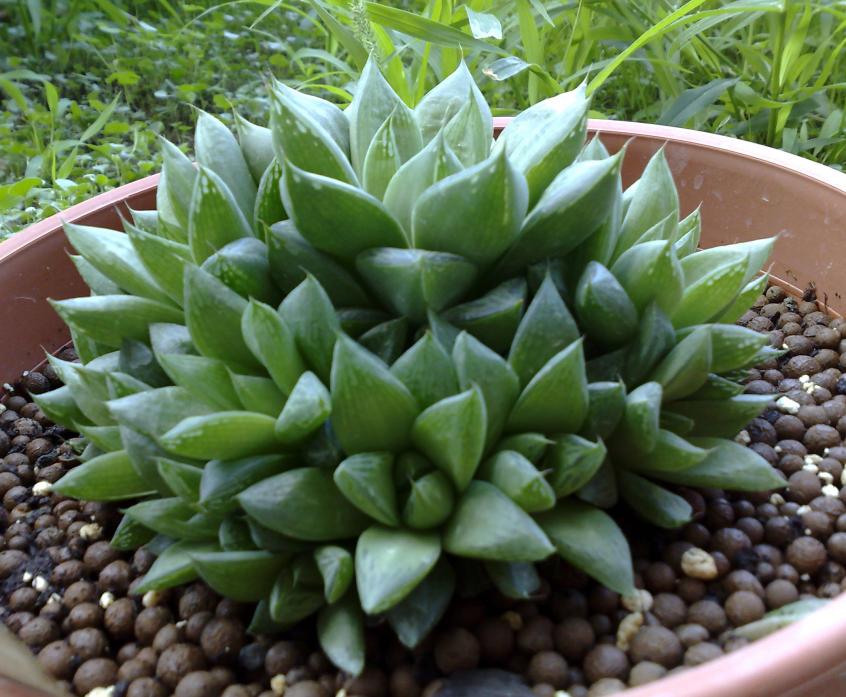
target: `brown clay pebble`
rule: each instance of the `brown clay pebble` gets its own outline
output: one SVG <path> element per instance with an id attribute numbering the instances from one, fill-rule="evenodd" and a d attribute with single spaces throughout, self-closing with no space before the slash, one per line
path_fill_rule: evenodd
<path id="1" fill-rule="evenodd" d="M 71 647 L 74 651 L 82 660 L 86 660 L 101 657 L 105 652 L 108 646 L 108 642 L 103 631 L 92 627 L 87 627 L 82 629 L 76 630 L 69 635 L 68 641 Z"/>
<path id="2" fill-rule="evenodd" d="M 684 656 L 684 664 L 687 666 L 696 666 L 719 657 L 724 653 L 721 648 L 715 644 L 708 642 L 702 642 L 687 649 Z"/>
<path id="3" fill-rule="evenodd" d="M 130 659 L 120 665 L 118 676 L 119 680 L 129 683 L 139 678 L 146 677 L 153 677 L 155 670 L 154 666 L 141 660 L 135 659 Z"/>
<path id="4" fill-rule="evenodd" d="M 622 692 L 627 688 L 626 684 L 622 681 L 618 679 L 608 678 L 603 678 L 594 684 L 587 692 L 586 697 L 604 697 Z"/>
<path id="5" fill-rule="evenodd" d="M 777 609 L 798 600 L 799 594 L 796 586 L 788 581 L 781 579 L 776 579 L 769 583 L 765 590 L 765 596 L 767 604 L 770 609 Z"/>
<path id="6" fill-rule="evenodd" d="M 174 693 L 174 697 L 219 697 L 223 689 L 221 685 L 213 678 L 212 674 L 206 671 L 194 671 L 185 675 L 179 682 Z"/>
<path id="7" fill-rule="evenodd" d="M 727 624 L 727 619 L 724 609 L 716 602 L 712 600 L 702 600 L 692 604 L 688 610 L 687 622 L 700 625 L 713 634 L 718 634 L 726 628 Z"/>
<path id="8" fill-rule="evenodd" d="M 671 630 L 661 626 L 644 626 L 632 637 L 629 653 L 632 660 L 637 663 L 644 661 L 650 661 L 661 665 L 668 669 L 676 666 L 682 659 L 683 648 L 679 639 Z"/>
<path id="9" fill-rule="evenodd" d="M 109 541 L 97 541 L 88 547 L 83 557 L 83 562 L 89 573 L 97 574 L 110 563 L 119 558 L 119 552 L 110 545 Z"/>
<path id="10" fill-rule="evenodd" d="M 236 658 L 244 643 L 245 634 L 243 626 L 240 621 L 232 619 L 215 617 L 208 622 L 202 632 L 200 641 L 203 651 L 211 663 L 215 664 Z"/>
<path id="11" fill-rule="evenodd" d="M 112 685 L 116 682 L 118 667 L 116 663 L 112 660 L 104 658 L 94 658 L 84 662 L 77 670 L 73 678 L 73 686 L 80 695 L 86 695 L 97 687 L 107 687 Z"/>
<path id="12" fill-rule="evenodd" d="M 613 678 L 624 681 L 627 677 L 629 670 L 629 661 L 626 653 L 615 646 L 604 644 L 596 645 L 586 656 L 583 665 L 585 676 L 589 682 L 594 683 L 605 678 Z"/>
<path id="13" fill-rule="evenodd" d="M 39 649 L 56 640 L 59 638 L 59 629 L 53 621 L 43 617 L 35 617 L 25 624 L 18 633 L 21 640 L 33 649 Z"/>
<path id="14" fill-rule="evenodd" d="M 287 673 L 295 667 L 302 664 L 307 658 L 306 652 L 297 644 L 291 641 L 280 641 L 272 645 L 265 656 L 265 669 L 268 675 L 273 676 Z"/>
<path id="15" fill-rule="evenodd" d="M 420 697 L 422 689 L 415 677 L 413 668 L 408 665 L 402 665 L 393 670 L 389 682 L 389 689 L 392 697 Z"/>
<path id="16" fill-rule="evenodd" d="M 553 637 L 554 623 L 547 617 L 539 615 L 530 619 L 520 630 L 517 634 L 517 646 L 524 652 L 528 654 L 534 654 L 543 651 L 551 650 L 554 646 Z"/>
<path id="17" fill-rule="evenodd" d="M 596 635 L 594 629 L 590 622 L 582 618 L 566 618 L 554 628 L 554 640 L 557 651 L 569 661 L 580 661 L 587 651 L 595 645 Z"/>
<path id="18" fill-rule="evenodd" d="M 740 590 L 731 594 L 725 601 L 725 612 L 730 622 L 735 626 L 741 626 L 760 619 L 765 613 L 766 609 L 763 601 L 759 595 L 751 591 L 745 590 Z"/>
<path id="19" fill-rule="evenodd" d="M 120 598 L 108 606 L 104 614 L 104 625 L 109 634 L 116 639 L 121 639 L 132 638 L 136 616 L 135 606 L 132 600 L 128 598 Z"/>
<path id="20" fill-rule="evenodd" d="M 472 670 L 478 665 L 480 657 L 480 650 L 479 643 L 474 635 L 462 628 L 454 628 L 444 633 L 436 640 L 434 652 L 435 662 L 441 672 L 448 674 L 463 670 Z"/>
<path id="21" fill-rule="evenodd" d="M 355 695 L 360 695 L 363 697 L 387 697 L 388 685 L 387 676 L 378 668 L 367 666 L 359 676 L 348 680 L 344 684 L 344 688 L 348 694 Z"/>
<path id="22" fill-rule="evenodd" d="M 161 653 L 156 668 L 156 676 L 164 685 L 173 689 L 177 686 L 181 678 L 191 672 L 202 670 L 206 667 L 205 656 L 200 648 L 191 644 L 180 643 L 170 646 Z"/>
<path id="23" fill-rule="evenodd" d="M 629 686 L 634 687 L 653 682 L 663 677 L 667 673 L 667 669 L 663 666 L 649 661 L 643 661 L 632 667 L 629 678 Z"/>
<path id="24" fill-rule="evenodd" d="M 146 608 L 140 612 L 135 620 L 134 627 L 135 636 L 138 642 L 143 645 L 147 645 L 151 644 L 159 630 L 170 623 L 173 617 L 167 608 L 160 606 L 153 606 L 155 607 Z"/>
<path id="25" fill-rule="evenodd" d="M 514 632 L 509 624 L 503 618 L 491 618 L 483 621 L 476 629 L 475 633 L 479 643 L 482 660 L 492 664 L 502 663 L 512 655 L 515 642 Z"/>
<path id="26" fill-rule="evenodd" d="M 567 662 L 561 654 L 553 651 L 543 651 L 532 656 L 527 672 L 529 679 L 532 683 L 543 683 L 548 684 L 555 688 L 562 689 L 568 685 L 568 667 Z"/>
<path id="27" fill-rule="evenodd" d="M 68 680 L 72 677 L 75 665 L 73 652 L 65 641 L 53 641 L 45 646 L 39 653 L 37 657 L 39 662 L 44 669 L 53 677 L 60 680 Z"/>
<path id="28" fill-rule="evenodd" d="M 828 540 L 826 544 L 829 555 L 836 561 L 842 564 L 846 563 L 846 532 L 835 532 Z"/>
<path id="29" fill-rule="evenodd" d="M 141 678 L 135 680 L 130 684 L 125 697 L 166 697 L 170 693 L 161 682 L 153 678 Z"/>
<path id="30" fill-rule="evenodd" d="M 70 611 L 67 618 L 68 624 L 72 629 L 81 629 L 87 627 L 97 627 L 101 626 L 103 619 L 103 611 L 97 604 L 90 602 L 83 602 L 73 607 Z"/>
<path id="31" fill-rule="evenodd" d="M 794 540 L 788 547 L 786 553 L 787 562 L 793 566 L 799 574 L 813 574 L 821 568 L 826 560 L 826 549 L 822 542 L 812 537 L 806 536 Z"/>
<path id="32" fill-rule="evenodd" d="M 309 680 L 300 682 L 286 688 L 284 693 L 285 697 L 328 697 L 327 690 L 318 682 Z M 347 693 L 351 695 L 359 693 Z"/>
<path id="33" fill-rule="evenodd" d="M 125 594 L 128 589 L 131 578 L 131 570 L 129 564 L 123 560 L 115 560 L 105 566 L 100 572 L 98 580 L 99 587 L 104 591 L 109 591 L 120 595 Z"/>

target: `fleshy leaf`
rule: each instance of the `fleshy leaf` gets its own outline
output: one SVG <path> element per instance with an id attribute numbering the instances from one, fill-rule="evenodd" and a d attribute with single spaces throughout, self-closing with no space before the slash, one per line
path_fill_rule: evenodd
<path id="1" fill-rule="evenodd" d="M 432 336 L 431 332 L 426 332 L 418 341 L 401 356 L 397 360 L 391 367 L 391 371 L 408 389 L 423 409 L 458 392 L 457 378 L 454 367 L 449 355 L 440 343 Z"/>
<path id="2" fill-rule="evenodd" d="M 485 562 L 485 568 L 497 589 L 506 597 L 518 600 L 529 600 L 533 594 L 538 591 L 541 585 L 541 580 L 533 563 Z"/>
<path id="3" fill-rule="evenodd" d="M 392 374 L 383 362 L 351 339 L 341 336 L 335 346 L 331 372 L 332 418 L 334 430 L 345 451 L 351 455 L 359 452 L 394 451 L 401 449 L 407 443 L 409 430 L 419 410 L 414 398 L 404 385 Z"/>
<path id="4" fill-rule="evenodd" d="M 231 380 L 225 363 L 220 360 L 187 354 L 168 354 L 157 356 L 159 363 L 173 382 L 206 401 L 214 404 L 224 410 L 238 409 L 241 405 Z"/>
<path id="5" fill-rule="evenodd" d="M 694 280 L 688 280 L 687 262 L 695 258 L 695 254 L 684 258 L 681 263 L 687 285 L 683 293 L 680 304 L 675 308 L 671 317 L 675 327 L 684 327 L 708 321 L 718 314 L 728 305 L 741 289 L 749 259 L 748 253 L 736 260 L 713 268 Z"/>
<path id="6" fill-rule="evenodd" d="M 457 157 L 465 167 L 470 167 L 482 161 L 490 154 L 491 146 L 490 136 L 491 130 L 489 108 L 481 109 L 478 103 L 469 92 L 459 111 L 450 120 L 443 129 L 445 141 L 455 153 Z"/>
<path id="7" fill-rule="evenodd" d="M 238 136 L 238 142 L 245 161 L 255 182 L 259 182 L 273 160 L 272 133 L 270 129 L 253 123 L 236 113 L 235 118 L 235 125 Z"/>
<path id="8" fill-rule="evenodd" d="M 201 578 L 215 591 L 221 595 L 239 602 L 255 602 L 269 593 L 278 574 L 285 563 L 285 557 L 262 551 L 224 551 L 222 552 L 197 552 L 191 554 L 194 567 Z"/>
<path id="9" fill-rule="evenodd" d="M 362 607 L 367 614 L 374 615 L 388 610 L 404 599 L 430 572 L 441 556 L 441 544 L 437 533 L 415 532 L 372 526 L 358 538 L 355 555 L 355 576 Z"/>
<path id="10" fill-rule="evenodd" d="M 413 425 L 411 436 L 413 443 L 450 477 L 459 491 L 466 489 L 478 467 L 485 445 L 487 416 L 484 398 L 480 389 L 476 386 L 457 395 L 443 399 L 430 406 L 418 416 Z"/>
<path id="11" fill-rule="evenodd" d="M 673 483 L 698 487 L 713 487 L 739 491 L 765 491 L 784 487 L 786 483 L 762 457 L 752 450 L 732 441 L 714 438 L 692 438 L 692 443 L 698 447 L 710 448 L 709 454 L 695 466 L 681 471 L 670 471 L 654 472 L 653 477 Z"/>
<path id="12" fill-rule="evenodd" d="M 330 299 L 319 283 L 310 276 L 289 293 L 279 307 L 279 314 L 294 334 L 300 352 L 324 384 L 329 381 L 334 346 L 340 324 Z"/>
<path id="13" fill-rule="evenodd" d="M 364 668 L 365 657 L 364 617 L 354 595 L 350 595 L 348 598 L 322 609 L 317 620 L 317 632 L 320 645 L 331 662 L 349 675 L 358 676 Z"/>
<path id="14" fill-rule="evenodd" d="M 137 594 L 143 594 L 149 591 L 158 590 L 179 586 L 196 579 L 198 575 L 194 568 L 191 555 L 204 551 L 214 551 L 218 550 L 217 543 L 201 543 L 185 541 L 181 541 L 168 546 L 158 557 L 133 592 Z"/>
<path id="15" fill-rule="evenodd" d="M 272 307 L 251 298 L 242 316 L 241 323 L 241 331 L 246 344 L 255 357 L 265 366 L 274 382 L 286 395 L 290 394 L 300 377 L 306 369 L 297 349 L 294 335 L 281 317 Z"/>
<path id="16" fill-rule="evenodd" d="M 453 488 L 447 475 L 440 471 L 433 471 L 411 481 L 411 489 L 408 494 L 402 513 L 403 522 L 408 526 L 415 529 L 428 529 L 441 525 L 450 515 L 454 507 L 455 497 Z"/>
<path id="17" fill-rule="evenodd" d="M 299 233 L 317 249 L 349 261 L 363 251 L 375 246 L 403 247 L 408 244 L 398 222 L 391 216 L 378 199 L 355 186 L 303 170 L 286 161 L 281 191 L 285 208 Z"/>
<path id="18" fill-rule="evenodd" d="M 641 315 L 637 337 L 627 348 L 623 369 L 621 373 L 629 384 L 638 384 L 643 382 L 657 364 L 676 343 L 675 333 L 668 317 L 655 303 L 651 303 Z"/>
<path id="19" fill-rule="evenodd" d="M 486 446 L 492 445 L 500 437 L 508 415 L 520 392 L 519 379 L 507 362 L 489 348 L 467 333 L 463 331 L 455 341 L 452 355 L 459 381 L 459 387 L 463 390 L 470 389 L 475 384 L 480 388 L 485 399 L 487 418 Z"/>
<path id="20" fill-rule="evenodd" d="M 385 207 L 401 225 L 409 237 L 412 229 L 412 211 L 419 197 L 433 184 L 461 170 L 461 163 L 446 143 L 441 133 L 421 151 L 402 165 L 387 185 L 383 199 Z"/>
<path id="21" fill-rule="evenodd" d="M 635 474 L 621 470 L 618 475 L 618 482 L 621 496 L 637 513 L 651 523 L 660 527 L 670 529 L 678 528 L 691 520 L 692 509 L 689 503 L 683 498 Z"/>
<path id="22" fill-rule="evenodd" d="M 664 312 L 671 313 L 678 304 L 683 290 L 683 272 L 670 242 L 663 240 L 657 240 L 639 244 L 625 251 L 613 264 L 611 271 L 623 287 L 639 313 L 643 312 L 650 302 L 656 302 Z"/>
<path id="23" fill-rule="evenodd" d="M 626 392 L 625 385 L 621 382 L 594 382 L 588 384 L 588 413 L 581 433 L 590 438 L 607 438 L 613 433 L 620 421 L 624 412 L 626 403 Z"/>
<path id="24" fill-rule="evenodd" d="M 696 329 L 678 343 L 666 357 L 660 362 L 651 375 L 651 380 L 662 384 L 664 401 L 670 401 L 688 396 L 694 392 L 704 384 L 711 369 L 712 353 L 710 331 L 710 326 L 705 325 Z"/>
<path id="25" fill-rule="evenodd" d="M 249 223 L 252 215 L 252 208 L 246 215 L 239 207 L 234 197 L 221 178 L 214 172 L 202 166 L 197 176 L 191 202 L 188 229 L 189 244 L 195 259 L 198 263 L 203 261 L 216 251 L 235 240 L 252 235 L 252 230 Z"/>
<path id="26" fill-rule="evenodd" d="M 507 427 L 511 433 L 535 429 L 550 433 L 579 431 L 588 411 L 588 391 L 583 349 L 583 342 L 578 340 L 552 357 L 522 391 L 508 418 Z"/>
<path id="27" fill-rule="evenodd" d="M 261 368 L 261 364 L 256 360 L 244 341 L 241 331 L 242 316 L 247 306 L 247 301 L 209 273 L 197 267 L 187 266 L 185 274 L 185 319 L 193 343 L 202 355 L 224 361 L 231 368 L 240 372 L 249 373 Z"/>
<path id="28" fill-rule="evenodd" d="M 593 442 L 576 435 L 570 434 L 558 437 L 548 450 L 544 464 L 546 469 L 550 470 L 548 478 L 557 498 L 561 498 L 576 492 L 589 483 L 604 462 L 606 455 L 606 448 L 602 441 Z"/>
<path id="29" fill-rule="evenodd" d="M 352 583 L 354 572 L 354 562 L 351 553 L 342 547 L 327 545 L 315 549 L 314 558 L 324 582 L 324 595 L 327 603 L 332 604 L 338 602 L 344 595 Z"/>
<path id="30" fill-rule="evenodd" d="M 336 485 L 349 501 L 367 515 L 385 525 L 395 527 L 400 525 L 393 480 L 393 454 L 385 452 L 370 452 L 353 455 L 345 459 L 335 470 L 333 476 Z"/>
<path id="31" fill-rule="evenodd" d="M 285 221 L 288 217 L 280 196 L 280 187 L 283 175 L 283 168 L 280 162 L 274 158 L 260 180 L 252 220 L 254 229 L 261 230 L 263 226 L 270 226 L 280 221 Z"/>
<path id="32" fill-rule="evenodd" d="M 102 296 L 79 297 L 60 301 L 51 300 L 50 303 L 63 320 L 73 329 L 79 330 L 95 341 L 117 349 L 126 338 L 144 342 L 149 341 L 148 329 L 150 324 L 161 322 L 183 322 L 183 313 L 171 305 L 131 295 L 108 295 Z"/>
<path id="33" fill-rule="evenodd" d="M 363 187 L 367 192 L 379 199 L 383 198 L 389 182 L 403 164 L 423 148 L 419 130 L 410 111 L 404 108 L 396 108 L 378 129 L 368 147 L 362 168 L 361 176 Z"/>
<path id="34" fill-rule="evenodd" d="M 415 108 L 415 118 L 420 126 L 424 142 L 428 142 L 436 138 L 440 131 L 458 114 L 469 98 L 476 102 L 479 111 L 484 121 L 484 132 L 489 135 L 492 131 L 492 118 L 487 101 L 479 89 L 464 61 L 461 61 L 455 71 L 428 92 Z"/>
<path id="35" fill-rule="evenodd" d="M 759 395 L 743 394 L 723 400 L 686 400 L 673 402 L 671 406 L 672 411 L 693 420 L 695 425 L 691 435 L 732 438 L 750 421 L 761 414 L 772 399 L 772 395 Z"/>
<path id="36" fill-rule="evenodd" d="M 662 386 L 657 382 L 648 382 L 632 390 L 626 398 L 626 405 L 618 432 L 618 436 L 627 448 L 634 448 L 637 453 L 648 453 L 656 446 L 658 436 L 660 411 L 663 394 Z"/>
<path id="37" fill-rule="evenodd" d="M 636 194 L 631 197 L 623 219 L 616 255 L 618 256 L 628 249 L 650 228 L 667 216 L 674 214 L 676 222 L 679 214 L 679 199 L 673 178 L 666 159 L 664 150 L 662 147 L 650 160 L 637 183 Z"/>
<path id="38" fill-rule="evenodd" d="M 589 104 L 584 83 L 576 89 L 544 100 L 523 111 L 510 121 L 497 140 L 495 150 L 504 149 L 513 163 L 527 178 L 530 191 L 530 208 L 534 205 L 556 176 L 576 158 L 584 142 Z"/>
<path id="39" fill-rule="evenodd" d="M 65 223 L 63 227 L 68 239 L 77 251 L 100 272 L 126 292 L 170 305 L 173 300 L 160 286 L 144 265 L 128 236 L 117 231 L 101 228 Z"/>
<path id="40" fill-rule="evenodd" d="M 285 395 L 270 378 L 251 375 L 242 375 L 229 370 L 230 380 L 238 396 L 241 406 L 245 409 L 275 418 L 279 415 L 286 401 Z"/>
<path id="41" fill-rule="evenodd" d="M 347 158 L 348 142 L 342 142 L 348 133 L 345 115 L 333 104 L 290 89 L 280 82 L 276 82 L 270 93 L 270 105 L 272 140 L 277 159 L 281 162 L 285 160 L 311 172 L 345 182 L 356 183 L 356 176 Z"/>
<path id="42" fill-rule="evenodd" d="M 199 489 L 203 470 L 198 467 L 167 458 L 158 458 L 158 469 L 159 475 L 173 493 L 189 503 L 197 503 L 199 496 Z"/>
<path id="43" fill-rule="evenodd" d="M 633 571 L 629 546 L 622 532 L 610 516 L 593 506 L 571 499 L 560 502 L 555 510 L 538 516 L 538 522 L 555 545 L 559 554 L 572 564 L 599 581 L 608 588 L 624 595 L 631 594 L 634 590 Z"/>
<path id="44" fill-rule="evenodd" d="M 469 332 L 495 351 L 505 354 L 511 345 L 522 317 L 527 288 L 525 279 L 517 278 L 502 284 L 483 296 L 452 308 L 444 314 L 444 318 L 453 325 Z"/>
<path id="45" fill-rule="evenodd" d="M 325 605 L 322 589 L 315 587 L 296 583 L 291 566 L 282 569 L 274 584 L 269 598 L 270 614 L 273 620 L 287 627 L 292 625 L 311 615 Z"/>
<path id="46" fill-rule="evenodd" d="M 407 343 L 408 327 L 408 321 L 404 316 L 380 323 L 369 329 L 358 337 L 358 343 L 363 346 L 387 364 L 393 363 L 399 356 Z"/>
<path id="47" fill-rule="evenodd" d="M 368 148 L 382 124 L 397 110 L 406 113 L 409 120 L 414 121 L 411 111 L 394 91 L 382 75 L 373 56 L 366 64 L 358 81 L 355 97 L 345 112 L 349 122 L 350 146 L 350 160 L 354 170 L 360 174 L 362 173 Z"/>
<path id="48" fill-rule="evenodd" d="M 542 473 L 524 456 L 514 451 L 503 450 L 494 455 L 480 470 L 481 477 L 492 483 L 528 513 L 535 513 L 553 508 L 556 500 L 555 492 Z"/>
<path id="49" fill-rule="evenodd" d="M 581 326 L 591 339 L 607 347 L 615 347 L 625 343 L 638 331 L 638 311 L 625 290 L 607 268 L 597 262 L 592 261 L 587 265 L 576 290 L 575 306 Z"/>
<path id="50" fill-rule="evenodd" d="M 277 446 L 274 434 L 274 419 L 263 414 L 238 411 L 223 411 L 208 415 L 188 417 L 159 438 L 160 445 L 170 452 L 188 457 L 208 459 L 216 458 L 231 459 L 272 452 Z"/>
<path id="51" fill-rule="evenodd" d="M 466 490 L 444 532 L 443 543 L 445 551 L 461 556 L 492 561 L 539 561 L 549 556 L 555 550 L 546 535 L 530 516 L 495 486 L 486 482 L 475 480 Z M 497 521 L 495 526 L 490 524 L 493 520 Z"/>
<path id="52" fill-rule="evenodd" d="M 357 279 L 339 263 L 328 255 L 317 250 L 299 234 L 291 221 L 283 221 L 272 226 L 268 232 L 268 256 L 272 273 L 277 285 L 287 294 L 306 279 L 307 274 L 314 276 L 335 304 L 362 307 L 370 306 L 371 301 Z"/>
<path id="53" fill-rule="evenodd" d="M 388 621 L 402 644 L 411 649 L 416 648 L 420 643 L 438 623 L 446 611 L 455 589 L 455 574 L 446 560 L 442 559 L 428 575 L 401 601 L 389 610 L 387 614 Z"/>
<path id="54" fill-rule="evenodd" d="M 477 268 L 463 257 L 448 253 L 414 249 L 401 249 L 380 247 L 363 252 L 356 260 L 356 267 L 376 295 L 397 312 L 417 322 L 425 321 L 427 310 L 440 311 L 461 298 L 477 277 Z"/>
<path id="55" fill-rule="evenodd" d="M 562 170 L 549 185 L 524 221 L 518 238 L 496 270 L 498 277 L 507 277 L 533 263 L 561 256 L 574 249 L 598 229 L 608 215 L 617 190 L 617 182 L 622 159 L 622 152 L 605 160 L 577 162 Z"/>
<path id="56" fill-rule="evenodd" d="M 331 474 L 322 469 L 310 467 L 291 470 L 256 483 L 238 496 L 238 500 L 246 513 L 262 525 L 272 530 L 295 539 L 317 542 L 330 541 L 354 537 L 367 525 L 367 518 L 348 502 L 332 480 Z"/>
<path id="57" fill-rule="evenodd" d="M 550 275 L 547 274 L 520 322 L 508 355 L 508 362 L 520 378 L 521 385 L 525 387 L 540 369 L 555 355 L 579 338 L 579 329 L 561 297 Z"/>
<path id="58" fill-rule="evenodd" d="M 290 445 L 298 442 L 310 435 L 326 422 L 331 412 L 331 397 L 329 392 L 314 374 L 308 371 L 301 375 L 294 387 L 275 423 L 275 432 L 277 440 L 284 445 Z"/>
<path id="59" fill-rule="evenodd" d="M 288 455 L 270 454 L 231 460 L 212 459 L 203 467 L 200 488 L 200 506 L 208 512 L 223 514 L 236 510 L 238 506 L 236 496 L 242 491 L 253 484 L 295 466 Z"/>
<path id="60" fill-rule="evenodd" d="M 415 247 L 458 254 L 479 265 L 487 265 L 495 261 L 516 239 L 527 209 L 528 191 L 524 177 L 512 167 L 504 155 L 500 153 L 475 165 L 436 182 L 421 195 L 413 209 L 412 218 L 412 237 Z M 450 211 L 449 216 L 444 216 L 444 211 Z"/>
<path id="61" fill-rule="evenodd" d="M 125 451 L 121 450 L 102 454 L 72 469 L 55 484 L 53 488 L 60 495 L 94 501 L 111 501 L 138 498 L 150 493 L 150 486 L 138 475 Z"/>
<path id="62" fill-rule="evenodd" d="M 245 220 L 249 220 L 253 210 L 256 193 L 256 186 L 237 140 L 227 127 L 216 118 L 205 112 L 201 111 L 198 117 L 194 137 L 195 148 L 197 159 L 201 166 L 198 181 L 202 176 L 203 169 L 209 170 L 219 177 L 233 197 L 241 211 Z"/>
<path id="63" fill-rule="evenodd" d="M 229 243 L 210 256 L 202 263 L 201 268 L 207 271 L 244 298 L 254 298 L 259 301 L 268 302 L 276 302 L 280 296 L 271 274 L 266 245 L 261 241 L 252 237 L 244 237 Z"/>

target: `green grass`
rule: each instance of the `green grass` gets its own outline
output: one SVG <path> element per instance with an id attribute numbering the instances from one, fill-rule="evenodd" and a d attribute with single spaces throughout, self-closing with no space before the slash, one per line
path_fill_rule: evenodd
<path id="1" fill-rule="evenodd" d="M 261 123 L 265 117 L 264 81 L 269 73 L 300 88 L 347 102 L 352 81 L 371 50 L 376 50 L 395 89 L 411 104 L 464 57 L 500 114 L 513 114 L 532 103 L 587 80 L 594 95 L 594 115 L 692 127 L 764 143 L 841 168 L 846 162 L 843 115 L 846 80 L 846 9 L 832 0 L 569 0 L 472 0 L 466 5 L 447 0 L 411 0 L 379 3 L 360 0 L 246 0 L 224 3 L 185 4 L 163 0 L 0 0 L 0 237 L 108 188 L 145 176 L 158 168 L 158 134 L 189 146 L 194 106 L 227 116 L 233 107 Z"/>

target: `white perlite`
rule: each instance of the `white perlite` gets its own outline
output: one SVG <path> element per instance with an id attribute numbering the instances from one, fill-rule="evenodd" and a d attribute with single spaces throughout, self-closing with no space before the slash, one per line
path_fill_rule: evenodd
<path id="1" fill-rule="evenodd" d="M 49 494 L 52 490 L 52 483 L 48 481 L 43 480 L 35 483 L 32 488 L 32 493 L 37 496 L 44 496 Z"/>
<path id="2" fill-rule="evenodd" d="M 741 430 L 735 438 L 735 442 L 745 446 L 751 444 L 751 438 L 749 434 L 746 430 Z"/>
<path id="3" fill-rule="evenodd" d="M 162 598 L 162 594 L 156 591 L 148 591 L 143 595 L 142 600 L 142 605 L 147 608 L 153 607 L 159 604 Z"/>
<path id="4" fill-rule="evenodd" d="M 819 469 L 817 465 L 812 463 L 807 463 L 803 465 L 802 469 L 813 473 L 818 473 Z"/>
<path id="5" fill-rule="evenodd" d="M 99 604 L 101 608 L 105 610 L 115 602 L 115 597 L 112 593 L 107 591 L 102 594 L 99 599 Z"/>
<path id="6" fill-rule="evenodd" d="M 691 578 L 703 580 L 711 580 L 717 577 L 718 571 L 716 563 L 713 557 L 706 551 L 700 548 L 693 547 L 685 551 L 681 560 L 681 567 L 683 572 Z"/>
<path id="7" fill-rule="evenodd" d="M 521 615 L 515 611 L 511 610 L 503 613 L 502 618 L 511 628 L 511 629 L 516 632 L 523 628 L 523 619 Z"/>
<path id="8" fill-rule="evenodd" d="M 272 692 L 276 695 L 283 695 L 286 690 L 287 684 L 286 678 L 284 674 L 279 674 L 270 679 L 270 685 Z"/>
<path id="9" fill-rule="evenodd" d="M 39 575 L 35 577 L 32 583 L 33 588 L 39 592 L 43 592 L 48 588 L 48 584 L 47 580 L 43 577 Z"/>
<path id="10" fill-rule="evenodd" d="M 631 641 L 644 623 L 644 617 L 642 613 L 638 612 L 634 612 L 625 616 L 620 623 L 616 635 L 616 644 L 619 649 L 624 650 L 628 650 Z"/>
<path id="11" fill-rule="evenodd" d="M 777 408 L 782 412 L 793 415 L 797 414 L 800 408 L 800 404 L 797 402 L 786 396 L 781 396 L 775 403 Z"/>
<path id="12" fill-rule="evenodd" d="M 823 458 L 816 454 L 809 454 L 804 457 L 805 464 L 810 464 L 819 465 Z"/>
<path id="13" fill-rule="evenodd" d="M 632 594 L 621 597 L 621 603 L 623 607 L 631 612 L 647 612 L 651 609 L 653 602 L 653 597 L 648 591 L 641 589 L 636 591 Z"/>
<path id="14" fill-rule="evenodd" d="M 831 473 L 827 472 L 819 472 L 818 475 L 819 479 L 829 484 L 833 483 L 834 477 Z"/>
<path id="15" fill-rule="evenodd" d="M 785 501 L 784 497 L 778 493 L 773 493 L 768 501 L 773 505 L 777 506 L 784 505 Z"/>
<path id="16" fill-rule="evenodd" d="M 801 516 L 802 515 L 811 511 L 812 510 L 809 505 L 802 505 L 797 509 L 796 514 Z"/>
<path id="17" fill-rule="evenodd" d="M 832 484 L 828 484 L 822 487 L 822 494 L 826 496 L 833 497 L 838 497 L 840 492 L 837 487 Z"/>
<path id="18" fill-rule="evenodd" d="M 79 531 L 80 536 L 83 540 L 90 541 L 98 540 L 102 535 L 102 527 L 96 523 L 89 523 L 82 526 Z"/>
<path id="19" fill-rule="evenodd" d="M 86 697 L 112 697 L 114 693 L 115 689 L 114 685 L 106 687 L 97 687 L 92 690 L 86 694 Z"/>
<path id="20" fill-rule="evenodd" d="M 799 382 L 804 384 L 809 382 L 810 380 L 810 376 L 808 375 L 801 375 L 798 379 Z"/>

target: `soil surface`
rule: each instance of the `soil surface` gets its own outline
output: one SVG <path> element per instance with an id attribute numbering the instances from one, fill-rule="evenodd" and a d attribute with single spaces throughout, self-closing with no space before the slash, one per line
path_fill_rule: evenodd
<path id="1" fill-rule="evenodd" d="M 795 300 L 773 286 L 739 322 L 771 336 L 773 346 L 786 348 L 788 353 L 749 372 L 746 392 L 773 395 L 772 404 L 737 437 L 782 472 L 789 485 L 780 493 L 738 494 L 717 490 L 680 490 L 695 510 L 694 521 L 671 533 L 646 527 L 625 510 L 618 511 L 634 552 L 638 598 L 621 598 L 561 562 L 545 566 L 543 588 L 534 600 L 517 602 L 495 594 L 455 601 L 438 630 L 414 653 L 402 648 L 383 625 L 368 627 L 368 670 L 355 679 L 336 671 L 317 647 L 313 626 L 307 622 L 282 636 L 251 636 L 246 630 L 253 608 L 220 598 L 202 583 L 139 597 L 131 591 L 154 560 L 150 552 L 118 553 L 107 543 L 120 517 L 117 506 L 73 501 L 51 493 L 51 484 L 78 463 L 70 440 L 74 435 L 51 423 L 28 397 L 59 385 L 51 369 L 25 374 L 3 401 L 0 433 L 0 619 L 28 645 L 44 667 L 72 694 L 108 697 L 418 697 L 459 694 L 465 670 L 503 668 L 525 679 L 524 693 L 541 697 L 601 697 L 681 671 L 741 648 L 749 642 L 732 631 L 802 597 L 832 598 L 846 586 L 846 446 L 846 320 L 829 318 L 809 299 Z M 502 694 L 520 694 L 520 685 L 486 672 L 483 679 L 504 681 Z"/>

